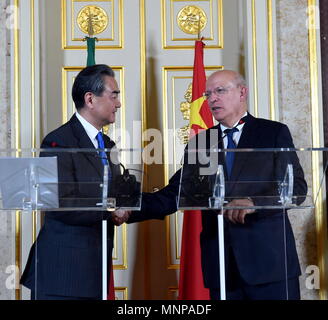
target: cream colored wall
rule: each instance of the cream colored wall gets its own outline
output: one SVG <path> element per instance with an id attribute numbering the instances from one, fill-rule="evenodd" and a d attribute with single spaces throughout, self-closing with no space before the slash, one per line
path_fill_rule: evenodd
<path id="1" fill-rule="evenodd" d="M 1 73 L 0 82 L 0 148 L 6 148 L 10 146 L 11 129 L 10 120 L 10 54 L 10 33 L 8 27 L 7 29 L 9 15 L 7 14 L 8 6 L 9 1 L 1 1 L 0 6 L 0 37 L 1 41 L 0 46 L 0 75 Z"/>
<path id="2" fill-rule="evenodd" d="M 278 78 L 279 86 L 276 87 L 278 120 L 286 123 L 291 130 L 296 147 L 311 146 L 313 126 L 311 117 L 312 107 L 310 96 L 309 43 L 306 25 L 308 0 L 275 0 L 276 7 L 277 53 L 275 74 Z M 177 274 L 172 270 L 164 275 L 162 271 L 167 268 L 166 252 L 165 225 L 162 221 L 149 224 L 140 224 L 137 230 L 133 231 L 134 226 L 128 226 L 128 242 L 139 245 L 138 251 L 132 244 L 128 248 L 131 255 L 128 261 L 131 271 L 128 276 L 130 285 L 129 296 L 135 298 L 166 298 L 167 286 L 173 287 L 172 298 L 175 294 L 174 288 L 177 283 Z M 36 95 L 36 101 L 43 98 L 44 118 L 38 122 L 40 126 L 43 120 L 43 135 L 61 123 L 60 113 L 57 108 L 61 107 L 61 75 L 59 71 L 63 65 L 84 65 L 85 53 L 79 54 L 77 62 L 72 54 L 66 61 L 60 48 L 60 25 L 50 11 L 42 11 L 42 5 L 38 14 L 38 4 L 35 13 L 38 18 L 36 25 L 50 22 L 55 27 L 49 29 L 56 37 L 45 37 L 46 32 L 41 33 L 41 52 L 36 51 L 36 61 L 42 61 L 42 87 L 46 90 L 56 90 L 56 99 L 52 100 L 46 94 Z M 252 0 L 239 0 L 234 1 L 224 0 L 223 4 L 227 13 L 224 27 L 227 51 L 222 55 L 217 56 L 217 63 L 209 63 L 206 59 L 206 55 L 214 54 L 212 50 L 205 51 L 205 64 L 223 64 L 226 68 L 241 69 L 242 56 L 251 63 L 251 48 L 240 46 L 242 37 L 238 38 L 238 29 L 242 32 L 244 28 L 249 28 L 243 37 L 251 44 L 252 30 L 250 21 L 243 21 L 243 25 L 236 26 L 233 9 L 239 10 L 239 17 L 244 16 L 243 5 L 247 1 L 248 11 L 251 7 Z M 298 251 L 301 260 L 303 275 L 301 281 L 302 299 L 318 299 L 318 291 L 309 290 L 304 287 L 305 269 L 307 265 L 317 264 L 317 243 L 313 213 L 295 211 L 290 214 L 296 237 Z M 15 87 L 8 84 L 13 83 L 13 72 L 7 59 L 3 59 L 7 52 L 13 52 L 13 46 L 0 41 L 0 148 L 8 147 L 11 143 L 10 124 L 14 117 L 14 113 L 10 111 L 9 99 L 5 93 L 13 94 Z M 24 13 L 22 18 L 24 22 L 21 40 L 25 55 L 20 55 L 22 82 L 21 97 L 29 96 L 24 102 L 25 114 L 29 114 L 31 77 L 28 72 L 31 62 L 29 40 L 30 32 L 28 16 L 29 12 L 28 4 L 25 0 L 23 9 Z M 4 290 L 4 266 L 3 261 L 14 263 L 13 244 L 2 246 L 2 236 L 6 235 L 6 239 L 13 240 L 14 232 L 11 226 L 10 216 L 0 213 L 0 248 L 1 252 L 0 273 L 0 299 L 8 299 L 13 297 L 13 291 Z M 0 14 L 0 39 L 9 39 L 9 32 L 5 27 L 4 21 L 7 17 L 2 7 L 10 0 L 1 1 Z M 258 18 L 257 37 L 264 47 L 258 46 L 258 52 L 266 49 L 267 31 Z M 312 185 L 312 166 L 310 157 L 300 155 L 310 189 Z M 31 128 L 29 123 L 21 121 L 20 135 L 25 146 L 29 146 Z M 256 1 L 257 14 L 266 21 L 266 7 Z M 114 49 L 109 52 L 117 65 L 123 65 L 124 60 Z M 265 80 L 267 73 L 266 64 L 258 64 L 261 77 Z M 60 16 L 59 1 L 52 1 L 48 2 Z M 126 279 L 125 270 L 116 270 L 117 280 Z M 132 76 L 125 77 L 139 83 L 140 75 L 134 71 Z M 97 54 L 101 62 L 106 62 L 104 52 L 99 50 Z M 56 49 L 50 52 L 53 65 L 49 61 L 47 54 L 51 45 Z M 138 98 L 127 105 L 140 107 Z M 268 112 L 268 106 L 261 103 L 265 110 L 259 110 L 260 115 Z M 268 100 L 261 90 L 260 102 Z M 45 108 L 56 108 L 56 117 L 51 116 L 53 111 Z M 125 29 L 129 31 L 128 22 L 133 20 L 126 19 Z M 31 243 L 31 235 L 27 234 L 28 239 L 27 243 Z M 125 14 L 129 15 L 131 12 L 128 7 Z M 234 54 L 227 54 L 228 47 Z M 186 57 L 192 57 L 191 50 Z M 187 65 L 193 64 L 191 58 Z M 23 263 L 26 258 L 25 247 Z M 177 51 L 180 58 L 182 51 Z M 36 75 L 39 70 L 36 64 Z M 41 87 L 37 83 L 36 90 Z M 247 11 L 248 19 L 251 13 Z M 133 47 L 139 47 L 137 42 Z"/>
<path id="3" fill-rule="evenodd" d="M 11 128 L 10 97 L 10 83 L 11 79 L 10 74 L 11 69 L 10 64 L 10 34 L 8 17 L 9 19 L 9 9 L 7 9 L 10 2 L 10 0 L 0 1 L 0 76 L 0 149 L 5 149 L 10 148 L 11 140 Z M 9 275 L 7 272 L 9 271 L 8 267 L 14 264 L 13 247 L 14 249 L 14 241 L 12 230 L 12 218 L 11 213 L 4 211 L 0 211 L 0 291 L 0 299 L 13 299 L 14 295 L 14 292 L 6 287 L 6 282 Z M 5 155 L 4 153 L 0 152 L 0 157 Z"/>
<path id="4" fill-rule="evenodd" d="M 308 0 L 277 0 L 277 34 L 279 89 L 279 107 L 280 121 L 288 125 L 294 139 L 294 143 L 296 147 L 312 147 L 312 127 L 310 90 L 309 47 L 308 30 L 306 22 L 308 18 L 307 13 Z M 289 213 L 295 235 L 302 272 L 300 280 L 302 299 L 318 299 L 318 290 L 310 290 L 305 287 L 305 278 L 310 275 L 305 273 L 307 266 L 318 264 L 316 234 L 314 212 L 313 210 L 294 210 Z M 309 194 L 312 194 L 312 167 L 310 154 L 300 153 L 299 154 L 309 187 Z"/>

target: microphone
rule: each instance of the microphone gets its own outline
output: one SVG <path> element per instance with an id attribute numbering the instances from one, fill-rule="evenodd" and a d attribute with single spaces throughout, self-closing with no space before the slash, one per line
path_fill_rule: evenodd
<path id="1" fill-rule="evenodd" d="M 120 161 L 118 164 L 122 169 L 122 174 L 114 174 L 118 171 L 112 169 L 112 178 L 110 182 L 109 197 L 116 198 L 116 207 L 133 207 L 137 206 L 140 198 L 141 190 L 141 186 L 137 179 L 135 175 L 131 174 L 129 170 L 133 170 L 142 172 L 141 170 L 133 169 L 127 169 Z M 98 155 L 94 156 L 100 159 L 103 159 L 105 158 Z M 107 157 L 105 159 L 108 160 Z"/>
<path id="2" fill-rule="evenodd" d="M 138 205 L 140 199 L 141 189 L 141 184 L 137 180 L 135 175 L 130 174 L 129 169 L 126 169 L 124 165 L 121 162 L 120 165 L 123 169 L 123 173 L 113 177 L 112 182 L 110 186 L 110 197 L 116 198 L 116 205 L 119 207 L 134 207 Z M 140 170 L 132 169 L 138 171 Z"/>

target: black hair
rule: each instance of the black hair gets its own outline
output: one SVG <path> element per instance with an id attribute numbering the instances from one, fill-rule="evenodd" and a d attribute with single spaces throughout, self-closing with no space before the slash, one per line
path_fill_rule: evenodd
<path id="1" fill-rule="evenodd" d="M 84 97 L 87 92 L 91 92 L 97 96 L 101 95 L 105 89 L 104 76 L 115 77 L 114 71 L 108 66 L 103 64 L 98 64 L 96 65 L 89 66 L 80 71 L 75 80 L 72 89 L 72 97 L 75 104 L 76 109 L 80 109 L 84 107 L 85 104 Z"/>

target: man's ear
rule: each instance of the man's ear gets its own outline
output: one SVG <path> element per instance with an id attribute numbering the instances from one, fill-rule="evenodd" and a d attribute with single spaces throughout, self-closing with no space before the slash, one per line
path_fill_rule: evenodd
<path id="1" fill-rule="evenodd" d="M 240 100 L 241 102 L 245 102 L 247 101 L 248 93 L 248 88 L 243 86 L 242 88 L 241 86 L 240 96 Z"/>
<path id="2" fill-rule="evenodd" d="M 86 92 L 84 96 L 85 107 L 86 105 L 88 108 L 92 108 L 93 107 L 93 103 L 94 95 L 92 92 Z"/>

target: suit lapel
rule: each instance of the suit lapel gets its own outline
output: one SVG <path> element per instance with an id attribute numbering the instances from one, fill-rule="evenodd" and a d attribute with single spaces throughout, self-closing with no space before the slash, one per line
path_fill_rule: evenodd
<path id="1" fill-rule="evenodd" d="M 222 164 L 224 169 L 225 175 L 226 177 L 227 175 L 226 167 L 225 162 L 225 154 L 224 152 L 220 152 L 218 155 L 218 163 L 219 165 Z M 218 143 L 218 149 L 224 149 L 224 146 L 222 137 L 222 133 L 220 125 L 217 126 L 219 140 Z"/>
<path id="2" fill-rule="evenodd" d="M 207 135 L 206 140 L 207 144 L 206 145 L 206 149 L 210 152 L 214 149 L 223 149 L 224 147 L 222 136 L 222 132 L 221 129 L 220 124 L 217 125 L 207 130 Z M 217 160 L 216 166 L 217 165 L 223 165 L 224 174 L 226 179 L 227 175 L 225 160 L 225 153 L 223 152 L 216 152 L 217 158 L 214 159 Z M 211 138 L 211 130 L 217 130 L 217 131 L 212 137 L 212 141 Z M 212 165 L 212 160 L 210 160 L 210 165 Z M 208 155 L 211 157 L 211 154 Z"/>
<path id="3" fill-rule="evenodd" d="M 92 142 L 88 136 L 82 125 L 75 115 L 73 115 L 69 122 L 71 126 L 73 133 L 75 137 L 78 142 L 78 147 L 82 149 L 95 149 L 95 148 Z M 103 175 L 103 165 L 101 159 L 98 157 L 96 152 L 92 152 L 88 151 L 90 152 L 81 152 L 82 155 L 86 157 L 88 161 L 92 164 L 98 173 L 101 178 Z"/>

